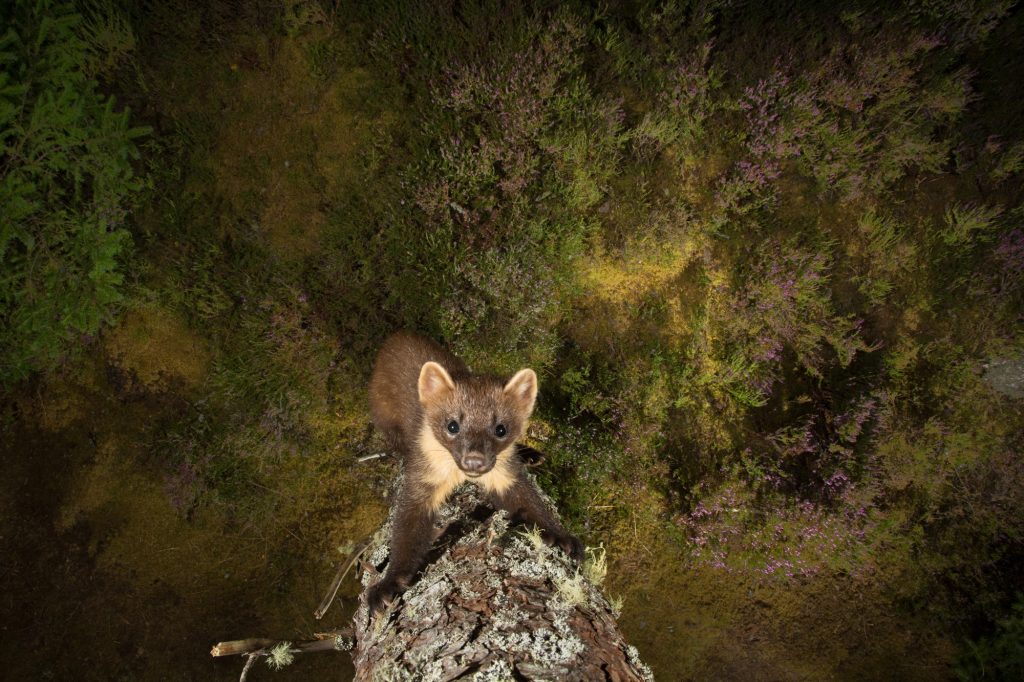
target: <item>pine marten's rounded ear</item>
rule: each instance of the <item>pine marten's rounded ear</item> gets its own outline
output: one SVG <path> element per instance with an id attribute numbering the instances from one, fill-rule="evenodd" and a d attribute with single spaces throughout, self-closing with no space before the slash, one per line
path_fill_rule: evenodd
<path id="1" fill-rule="evenodd" d="M 435 402 L 455 390 L 455 385 L 448 372 L 439 363 L 428 361 L 422 366 L 418 381 L 419 400 L 423 404 Z"/>
<path id="2" fill-rule="evenodd" d="M 526 368 L 519 371 L 508 381 L 503 390 L 505 395 L 513 399 L 524 418 L 529 417 L 533 410 L 538 390 L 538 381 L 536 373 L 531 369 Z"/>

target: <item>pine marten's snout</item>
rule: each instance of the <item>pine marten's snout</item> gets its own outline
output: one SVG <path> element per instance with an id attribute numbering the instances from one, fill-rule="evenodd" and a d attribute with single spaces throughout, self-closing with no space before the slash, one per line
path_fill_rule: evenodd
<path id="1" fill-rule="evenodd" d="M 478 476 L 488 472 L 493 466 L 493 462 L 489 463 L 487 459 L 483 454 L 474 451 L 463 455 L 460 467 L 468 476 Z"/>
<path id="2" fill-rule="evenodd" d="M 467 439 L 465 446 L 460 455 L 456 455 L 456 460 L 461 470 L 471 477 L 480 476 L 490 471 L 495 466 L 495 457 L 492 455 L 488 456 L 488 449 L 485 443 L 477 442 L 482 439 Z"/>

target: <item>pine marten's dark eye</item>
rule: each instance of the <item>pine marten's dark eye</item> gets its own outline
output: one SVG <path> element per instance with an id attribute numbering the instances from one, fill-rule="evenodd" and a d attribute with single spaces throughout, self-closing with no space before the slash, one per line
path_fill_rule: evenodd
<path id="1" fill-rule="evenodd" d="M 460 428 L 458 422 L 454 420 L 450 420 L 447 425 L 447 430 L 450 434 L 454 435 L 459 433 Z"/>
<path id="2" fill-rule="evenodd" d="M 506 427 L 502 424 L 498 424 L 495 428 L 495 435 L 499 438 L 503 438 L 507 435 L 507 431 Z"/>

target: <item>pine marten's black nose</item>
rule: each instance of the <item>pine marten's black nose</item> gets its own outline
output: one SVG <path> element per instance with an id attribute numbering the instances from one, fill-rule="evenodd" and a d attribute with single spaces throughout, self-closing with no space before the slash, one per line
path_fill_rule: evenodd
<path id="1" fill-rule="evenodd" d="M 470 452 L 463 456 L 462 461 L 462 469 L 468 474 L 475 475 L 484 474 L 488 466 L 485 457 L 481 454 L 477 452 Z"/>

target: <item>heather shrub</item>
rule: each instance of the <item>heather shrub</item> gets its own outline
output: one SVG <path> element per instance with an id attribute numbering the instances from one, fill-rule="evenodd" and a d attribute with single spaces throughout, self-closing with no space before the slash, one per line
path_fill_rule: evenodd
<path id="1" fill-rule="evenodd" d="M 75 5 L 82 14 L 82 20 L 77 27 L 77 33 L 81 38 L 84 45 L 84 59 L 81 65 L 84 72 L 90 77 L 111 76 L 123 65 L 129 62 L 137 47 L 135 34 L 127 15 L 114 0 L 83 0 Z"/>
<path id="2" fill-rule="evenodd" d="M 719 486 L 702 489 L 694 509 L 676 518 L 679 525 L 688 534 L 689 554 L 699 564 L 757 581 L 785 581 L 796 578 L 810 578 L 821 573 L 833 571 L 855 576 L 865 574 L 869 568 L 864 562 L 867 554 L 864 542 L 866 530 L 872 526 L 864 508 L 846 508 L 840 512 L 809 500 L 795 500 L 779 497 L 768 500 L 754 492 L 749 484 L 733 479 Z"/>
<path id="3" fill-rule="evenodd" d="M 924 574 L 914 575 L 916 589 L 927 591 L 928 586 L 941 583 L 944 602 L 935 607 L 960 609 L 962 617 L 993 617 L 1020 583 L 1011 577 L 1024 530 L 1015 511 L 1019 506 L 1023 470 L 1015 453 L 1020 446 L 1018 413 L 983 382 L 976 362 L 964 356 L 963 351 L 947 344 L 936 344 L 927 351 L 926 359 L 945 368 L 927 380 L 927 402 L 922 406 L 930 416 L 921 423 L 910 406 L 900 405 L 884 432 L 880 433 L 870 467 L 877 473 L 873 491 L 878 505 L 889 509 L 898 530 L 914 536 L 918 562 L 913 565 Z"/>
<path id="4" fill-rule="evenodd" d="M 997 183 L 1005 180 L 1012 176 L 1020 173 L 1024 168 L 1024 142 L 1018 142 L 1003 151 L 991 172 L 991 176 Z"/>
<path id="5" fill-rule="evenodd" d="M 997 264 L 998 290 L 1007 293 L 1019 291 L 1024 280 L 1024 231 L 1020 228 L 1014 228 L 1003 233 L 993 249 L 993 254 Z M 1018 208 L 1015 212 L 1019 217 L 1022 213 Z"/>
<path id="6" fill-rule="evenodd" d="M 421 21 L 448 23 L 456 20 L 439 9 L 395 20 L 398 24 L 376 33 L 375 42 L 386 64 L 394 64 L 396 53 L 382 49 L 400 36 L 419 56 L 407 68 L 424 69 L 443 53 L 451 58 L 428 78 L 426 93 L 412 72 L 406 81 L 422 116 L 422 134 L 413 144 L 423 153 L 393 176 L 405 191 L 384 207 L 358 206 L 363 224 L 351 224 L 351 211 L 342 212 L 328 238 L 336 245 L 322 280 L 330 288 L 332 282 L 365 283 L 356 306 L 441 335 L 469 356 L 486 347 L 491 366 L 512 368 L 514 354 L 527 348 L 535 362 L 547 362 L 557 342 L 552 330 L 564 308 L 573 265 L 594 225 L 588 214 L 603 197 L 624 140 L 620 110 L 613 100 L 594 95 L 580 66 L 585 35 L 581 21 L 567 11 L 527 19 L 512 11 L 472 17 L 500 36 L 485 52 L 473 45 L 454 46 L 425 40 Z M 351 291 L 339 295 L 352 301 Z"/>
<path id="7" fill-rule="evenodd" d="M 870 350 L 870 346 L 859 336 L 860 321 L 848 316 L 840 316 L 835 312 L 829 289 L 830 263 L 827 256 L 819 251 L 807 251 L 791 244 L 768 243 L 754 259 L 750 270 L 738 273 L 737 282 L 711 311 L 720 326 L 726 346 L 750 362 L 745 373 L 752 386 L 764 397 L 771 394 L 773 384 L 779 379 L 785 353 L 791 353 L 796 365 L 813 377 L 821 377 L 827 363 L 847 367 L 858 352 Z"/>
<path id="8" fill-rule="evenodd" d="M 327 396 L 326 383 L 330 378 L 335 365 L 333 344 L 312 320 L 308 297 L 284 283 L 278 283 L 276 291 L 248 302 L 243 313 L 236 317 L 239 338 L 244 340 L 245 352 L 228 352 L 215 364 L 211 379 L 214 397 L 225 403 L 254 403 L 262 409 L 258 418 L 272 442 L 267 445 L 273 449 L 290 430 L 301 426 L 304 419 L 326 408 L 323 404 Z"/>
<path id="9" fill-rule="evenodd" d="M 918 257 L 919 249 L 915 242 L 906 236 L 907 228 L 894 217 L 870 209 L 858 218 L 856 229 L 847 239 L 844 245 L 847 266 L 851 272 L 851 278 L 866 301 L 868 308 L 876 310 L 888 300 L 893 291 L 919 269 Z"/>
<path id="10" fill-rule="evenodd" d="M 719 90 L 722 85 L 722 75 L 717 67 L 710 63 L 713 42 L 709 41 L 697 47 L 688 57 L 673 68 L 667 70 L 658 86 L 659 93 L 655 104 L 630 131 L 634 147 L 639 154 L 656 153 L 677 144 L 685 156 L 692 157 L 699 153 L 707 133 L 707 128 L 713 116 L 727 104 Z"/>
<path id="11" fill-rule="evenodd" d="M 914 21 L 922 23 L 937 33 L 941 33 L 956 49 L 984 42 L 1001 19 L 1007 15 L 1014 4 L 1009 0 L 983 0 L 976 2 L 960 2 L 944 0 L 915 0 L 907 4 L 907 13 Z"/>
<path id="12" fill-rule="evenodd" d="M 327 22 L 327 14 L 324 8 L 320 3 L 309 0 L 284 0 L 283 14 L 281 18 L 282 27 L 287 35 L 293 37 L 298 35 L 309 27 Z"/>
<path id="13" fill-rule="evenodd" d="M 334 415 L 339 402 L 354 393 L 360 395 L 358 388 L 340 381 L 354 367 L 339 363 L 335 342 L 317 317 L 306 295 L 284 280 L 270 278 L 247 291 L 245 302 L 218 323 L 232 326 L 233 335 L 219 340 L 218 352 L 200 398 L 192 403 L 188 416 L 162 434 L 158 448 L 162 456 L 169 495 L 179 511 L 188 512 L 197 504 L 214 502 L 254 514 L 260 500 L 251 499 L 253 485 L 258 487 L 271 478 L 285 475 L 280 468 L 289 458 L 313 456 L 337 445 L 337 439 L 348 436 L 348 424 Z"/>
<path id="14" fill-rule="evenodd" d="M 835 406 L 821 405 L 744 449 L 736 459 L 727 460 L 717 476 L 704 476 L 690 492 L 691 505 L 676 517 L 687 533 L 693 558 L 724 571 L 779 577 L 808 576 L 827 569 L 865 577 L 879 571 L 888 576 L 890 590 L 938 615 L 957 613 L 961 622 L 995 617 L 1020 582 L 1011 576 L 1019 554 L 1022 528 L 1016 516 L 1023 472 L 1015 459 L 1017 417 L 1009 416 L 968 365 L 952 366 L 950 378 L 929 390 L 939 414 L 918 426 L 910 408 L 887 393 L 875 391 Z"/>
<path id="15" fill-rule="evenodd" d="M 749 136 L 746 143 L 749 159 L 739 163 L 739 171 L 766 184 L 781 175 L 784 161 L 795 160 L 801 171 L 816 181 L 820 190 L 850 201 L 881 194 L 909 172 L 938 172 L 947 160 L 955 143 L 946 132 L 962 113 L 970 98 L 968 71 L 943 69 L 941 41 L 925 35 L 882 29 L 858 40 L 840 44 L 811 68 L 796 75 L 791 67 L 781 63 L 770 77 L 746 89 L 739 105 L 746 113 Z"/>
<path id="16" fill-rule="evenodd" d="M 613 168 L 621 120 L 614 103 L 594 99 L 578 70 L 583 32 L 577 21 L 563 15 L 546 24 L 527 25 L 522 43 L 488 63 L 457 64 L 434 93 L 435 104 L 454 113 L 453 130 L 466 131 L 465 121 L 473 121 L 475 134 L 455 133 L 441 144 L 438 180 L 421 182 L 414 195 L 428 225 L 447 225 L 459 234 L 460 255 L 453 284 L 460 300 L 442 301 L 442 330 L 449 338 L 493 326 L 502 312 L 506 343 L 513 347 L 533 319 L 552 321 L 559 304 L 560 277 L 579 251 L 588 226 L 585 214 L 600 198 Z"/>
<path id="17" fill-rule="evenodd" d="M 971 247 L 977 241 L 987 241 L 991 239 L 991 233 L 997 226 L 997 219 L 1002 212 L 1002 208 L 998 206 L 975 206 L 955 204 L 947 208 L 944 215 L 945 226 L 941 233 L 941 237 L 946 246 L 953 252 L 962 251 Z"/>

